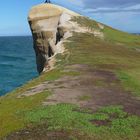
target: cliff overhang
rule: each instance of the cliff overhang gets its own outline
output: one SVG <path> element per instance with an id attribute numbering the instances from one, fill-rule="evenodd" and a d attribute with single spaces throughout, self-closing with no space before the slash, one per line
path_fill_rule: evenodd
<path id="1" fill-rule="evenodd" d="M 62 40 L 63 40 L 71 36 L 71 34 L 75 27 L 71 20 L 72 17 L 75 16 L 80 16 L 78 14 L 61 7 L 51 4 L 42 4 L 36 6 L 31 9 L 29 14 L 28 19 L 32 33 L 34 45 L 35 55 L 36 53 L 36 59 L 37 69 L 40 74 L 43 71 L 49 70 L 53 68 L 53 65 L 54 61 L 53 56 L 54 56 L 59 53 L 63 53 L 64 51 L 64 49 L 62 45 Z"/>

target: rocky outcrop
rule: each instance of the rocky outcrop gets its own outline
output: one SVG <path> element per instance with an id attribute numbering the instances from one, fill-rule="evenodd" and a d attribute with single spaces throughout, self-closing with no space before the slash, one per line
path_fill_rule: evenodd
<path id="1" fill-rule="evenodd" d="M 73 17 L 77 17 L 82 16 L 74 12 L 54 4 L 39 4 L 41 5 L 34 6 L 30 11 L 28 18 L 32 33 L 34 42 L 34 47 L 36 55 L 36 57 L 37 69 L 40 74 L 43 71 L 49 70 L 53 68 L 54 64 L 55 61 L 54 56 L 59 53 L 63 53 L 64 51 L 63 43 L 68 37 L 72 36 L 73 31 L 74 32 L 78 32 L 83 33 L 88 32 L 94 34 L 94 36 L 98 36 L 102 37 L 103 36 L 101 32 L 97 30 L 92 30 L 87 27 L 79 26 L 81 25 L 76 22 L 77 21 L 71 20 Z M 103 28 L 101 24 L 99 27 L 101 29 Z"/>
<path id="2" fill-rule="evenodd" d="M 51 69 L 52 68 L 52 64 L 50 63 L 53 63 L 51 57 L 52 59 L 54 55 L 58 53 L 62 53 L 64 50 L 62 47 L 62 43 L 61 38 L 65 39 L 71 35 L 72 30 L 74 30 L 74 24 L 70 20 L 72 16 L 79 16 L 79 15 L 62 7 L 57 6 L 52 4 L 40 4 L 42 5 L 38 5 L 32 8 L 29 14 L 28 19 L 31 29 L 33 37 L 34 45 L 34 49 L 36 54 L 36 58 L 37 68 L 38 72 L 40 73 L 45 70 Z"/>

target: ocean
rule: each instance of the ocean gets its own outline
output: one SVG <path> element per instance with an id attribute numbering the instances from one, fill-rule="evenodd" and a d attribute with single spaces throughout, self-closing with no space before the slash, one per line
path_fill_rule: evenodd
<path id="1" fill-rule="evenodd" d="M 35 55 L 33 48 L 32 39 L 32 37 L 30 36 L 19 37 L 21 36 L 17 37 L 0 37 L 0 96 L 5 94 L 13 90 L 18 87 L 19 87 L 28 81 L 32 79 L 38 75 L 36 68 Z"/>

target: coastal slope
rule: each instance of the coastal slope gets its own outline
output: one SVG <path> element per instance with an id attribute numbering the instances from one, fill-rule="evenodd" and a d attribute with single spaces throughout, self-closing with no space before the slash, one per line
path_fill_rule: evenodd
<path id="1" fill-rule="evenodd" d="M 119 31 L 103 24 L 80 15 L 74 12 L 59 6 L 51 4 L 43 4 L 32 7 L 28 19 L 33 36 L 34 48 L 36 55 L 37 70 L 40 74 L 39 78 L 34 79 L 23 86 L 8 94 L 6 96 L 0 97 L 0 138 L 5 140 L 25 140 L 29 139 L 34 140 L 101 140 L 136 140 L 140 139 L 140 110 L 140 48 L 140 37 L 136 35 L 132 35 L 124 32 Z"/>

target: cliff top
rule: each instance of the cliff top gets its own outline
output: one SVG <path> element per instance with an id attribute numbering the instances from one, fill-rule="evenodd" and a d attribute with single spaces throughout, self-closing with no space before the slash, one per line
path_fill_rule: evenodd
<path id="1" fill-rule="evenodd" d="M 29 20 L 34 20 L 43 18 L 47 18 L 52 16 L 56 16 L 60 15 L 64 12 L 68 13 L 69 15 L 76 16 L 80 16 L 79 14 L 65 8 L 54 4 L 49 4 L 43 3 L 45 4 L 42 4 L 32 7 L 29 13 L 28 20 L 31 21 Z"/>

